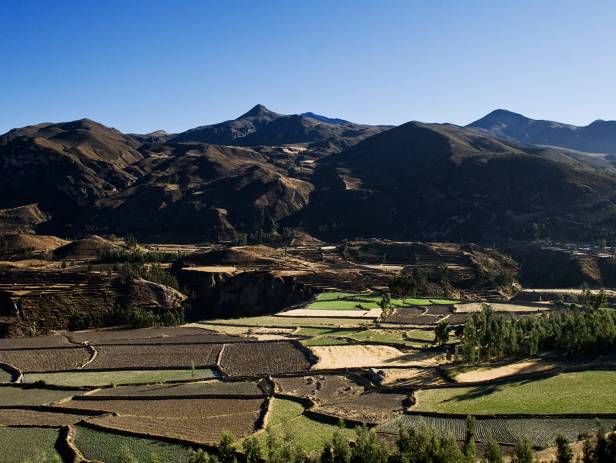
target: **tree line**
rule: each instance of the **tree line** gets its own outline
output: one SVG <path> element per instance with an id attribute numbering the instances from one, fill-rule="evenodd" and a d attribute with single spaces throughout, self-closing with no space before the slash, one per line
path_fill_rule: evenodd
<path id="1" fill-rule="evenodd" d="M 531 357 L 543 352 L 555 352 L 571 356 L 598 355 L 616 350 L 616 311 L 596 306 L 566 308 L 524 317 L 496 313 L 488 304 L 480 312 L 470 314 L 463 327 L 458 328 L 456 334 L 460 339 L 460 344 L 456 348 L 457 355 L 467 362 L 474 363 L 482 361 L 495 360 L 512 357 Z"/>
<path id="2" fill-rule="evenodd" d="M 352 445 L 339 429 L 320 451 L 310 455 L 300 446 L 293 428 L 282 432 L 267 432 L 262 438 L 248 437 L 239 444 L 230 434 L 224 434 L 215 451 L 195 450 L 189 458 L 189 463 L 477 463 L 503 463 L 505 459 L 500 445 L 493 439 L 486 441 L 482 457 L 478 456 L 475 441 L 475 419 L 468 416 L 464 441 L 460 444 L 452 436 L 440 437 L 430 427 L 410 428 L 400 427 L 398 436 L 389 440 L 378 436 L 374 431 L 364 427 L 356 427 L 356 435 Z M 585 438 L 582 463 L 616 463 L 616 433 L 607 434 L 604 427 L 600 426 L 596 433 Z M 510 461 L 514 463 L 536 463 L 535 453 L 530 443 L 523 439 L 516 442 Z M 564 436 L 558 435 L 555 440 L 555 463 L 574 463 L 574 455 L 569 442 Z M 117 463 L 169 463 L 152 454 L 144 460 L 137 458 L 127 448 L 121 448 Z"/>

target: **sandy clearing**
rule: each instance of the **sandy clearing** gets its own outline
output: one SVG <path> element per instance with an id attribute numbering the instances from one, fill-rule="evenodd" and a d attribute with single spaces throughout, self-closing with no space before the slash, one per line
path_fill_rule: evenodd
<path id="1" fill-rule="evenodd" d="M 434 366 L 439 364 L 443 356 L 433 352 L 403 352 L 391 346 L 359 345 L 337 345 L 333 346 L 315 346 L 309 347 L 318 359 L 318 362 L 311 368 L 314 370 L 371 367 L 387 367 L 400 366 L 417 367 Z"/>
<path id="2" fill-rule="evenodd" d="M 381 384 L 389 386 L 424 386 L 429 385 L 444 384 L 445 382 L 443 378 L 435 369 L 429 368 L 410 368 L 406 369 L 402 368 L 385 368 L 378 371 L 384 375 Z"/>
<path id="3" fill-rule="evenodd" d="M 198 272 L 209 273 L 232 273 L 237 271 L 237 268 L 233 266 L 196 266 L 192 267 L 188 267 L 182 268 L 182 270 Z"/>
<path id="4" fill-rule="evenodd" d="M 382 309 L 378 308 L 379 309 L 361 310 L 347 310 L 325 309 L 296 309 L 278 313 L 276 316 L 289 317 L 304 317 L 335 318 L 370 318 L 375 319 L 380 317 L 382 313 Z"/>
<path id="5" fill-rule="evenodd" d="M 488 381 L 513 375 L 535 373 L 548 371 L 558 367 L 558 364 L 554 362 L 540 361 L 526 361 L 490 368 L 479 368 L 461 373 L 455 376 L 455 380 L 460 383 L 464 383 L 482 381 Z"/>
<path id="6" fill-rule="evenodd" d="M 548 304 L 544 304 L 544 307 L 539 305 L 508 304 L 502 303 L 490 303 L 490 305 L 494 311 L 499 312 L 538 312 L 550 310 L 554 308 L 554 306 Z M 480 312 L 482 309 L 484 304 L 479 302 L 474 302 L 470 303 L 462 303 L 454 305 L 454 311 L 457 313 L 465 313 Z"/>

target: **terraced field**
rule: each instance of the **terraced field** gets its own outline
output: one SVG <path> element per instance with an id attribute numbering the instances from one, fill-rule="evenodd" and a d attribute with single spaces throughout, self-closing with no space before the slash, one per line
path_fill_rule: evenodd
<path id="1" fill-rule="evenodd" d="M 71 387 L 80 387 L 91 386 L 96 387 L 114 385 L 154 383 L 158 383 L 170 381 L 188 381 L 213 378 L 219 375 L 215 370 L 196 368 L 195 370 L 189 369 L 178 370 L 174 369 L 156 370 L 127 370 L 95 371 L 83 370 L 75 372 L 45 373 L 38 373 L 26 374 L 23 382 L 30 383 L 41 381 L 48 385 Z"/>
<path id="2" fill-rule="evenodd" d="M 24 372 L 45 372 L 75 370 L 79 368 L 89 360 L 91 355 L 87 348 L 75 347 L 74 348 L 34 349 L 6 350 L 0 350 L 0 363 L 5 363 L 13 366 Z"/>
<path id="3" fill-rule="evenodd" d="M 413 408 L 414 411 L 429 411 L 442 413 L 483 415 L 502 414 L 589 414 L 616 413 L 616 402 L 605 399 L 612 395 L 616 387 L 616 371 L 583 371 L 585 372 L 565 373 L 544 379 L 529 380 L 498 384 L 490 384 L 474 387 L 462 387 L 421 390 L 416 393 L 417 403 Z"/>
<path id="4" fill-rule="evenodd" d="M 0 406 L 6 407 L 15 406 L 36 406 L 58 401 L 81 393 L 84 391 L 76 390 L 55 390 L 51 389 L 14 386 L 4 386 L 0 388 Z"/>
<path id="5" fill-rule="evenodd" d="M 234 376 L 250 376 L 299 372 L 308 370 L 312 365 L 306 352 L 295 343 L 281 341 L 283 342 L 263 342 L 251 344 L 227 344 L 221 355 L 220 366 L 225 373 Z"/>
<path id="6" fill-rule="evenodd" d="M 310 418 L 304 415 L 304 407 L 300 404 L 291 400 L 281 399 L 273 399 L 271 403 L 271 410 L 269 414 L 267 428 L 268 431 L 285 439 L 289 439 L 295 441 L 307 452 L 317 452 L 321 450 L 325 444 L 331 440 L 334 432 L 339 431 L 350 440 L 355 435 L 353 430 L 349 429 L 341 429 L 334 425 L 323 423 Z M 267 437 L 266 433 L 257 434 L 263 443 Z M 301 432 L 293 432 L 293 430 L 301 430 Z"/>
<path id="7" fill-rule="evenodd" d="M 121 463 L 127 461 L 126 455 L 130 454 L 140 461 L 150 458 L 154 455 L 162 462 L 188 463 L 191 455 L 191 449 L 187 446 L 165 443 L 157 440 L 117 434 L 110 432 L 103 432 L 83 426 L 76 427 L 75 444 L 87 459 L 101 461 L 107 463 Z"/>
<path id="8" fill-rule="evenodd" d="M 146 398 L 155 397 L 160 397 L 162 398 L 170 396 L 174 397 L 193 396 L 260 396 L 265 397 L 266 393 L 269 389 L 264 381 L 263 387 L 256 382 L 226 382 L 214 380 L 177 384 L 165 384 L 134 386 L 129 386 L 106 388 L 97 390 L 88 395 L 90 397 L 103 398 L 107 397 L 111 398 L 124 397 L 142 397 Z"/>
<path id="9" fill-rule="evenodd" d="M 57 427 L 71 424 L 77 428 L 76 443 L 86 457 L 108 463 L 131 461 L 131 455 L 143 462 L 155 453 L 160 461 L 189 462 L 189 446 L 215 445 L 226 431 L 241 439 L 254 433 L 264 442 L 269 432 L 296 441 L 308 452 L 318 452 L 339 427 L 332 425 L 337 419 L 377 425 L 378 432 L 390 436 L 398 432 L 399 426 L 434 426 L 440 435 L 452 434 L 459 439 L 464 435 L 466 414 L 478 415 L 478 440 L 494 436 L 500 443 L 509 445 L 522 436 L 538 447 L 551 444 L 557 431 L 571 438 L 594 427 L 593 415 L 616 412 L 611 397 L 616 389 L 616 371 L 590 370 L 525 381 L 502 382 L 508 374 L 543 372 L 555 365 L 546 361 L 529 361 L 480 367 L 455 364 L 451 366 L 444 349 L 434 346 L 434 327 L 439 320 L 462 324 L 468 314 L 452 312 L 455 301 L 417 298 L 392 300 L 393 312 L 381 319 L 380 293 L 321 293 L 311 305 L 288 314 L 210 321 L 177 328 L 113 329 L 63 333 L 24 340 L 0 340 L 0 360 L 24 370 L 24 384 L 0 386 L 0 431 L 20 432 L 7 426 L 23 426 L 54 427 L 32 438 L 53 451 L 45 439 L 57 438 Z M 585 417 L 554 417 L 512 418 L 505 415 L 581 414 Z M 443 386 L 454 377 L 459 381 L 487 381 L 482 386 Z M 12 375 L 0 369 L 0 382 L 12 380 Z M 360 318 L 370 310 L 380 312 L 378 317 Z M 352 429 L 342 429 L 344 436 L 356 437 Z M 267 409 L 267 432 L 260 428 Z M 417 401 L 408 414 L 411 392 Z M 616 423 L 616 418 L 603 420 L 609 427 Z M 459 342 L 451 332 L 450 345 Z M 161 443 L 166 439 L 180 444 Z"/>
<path id="10" fill-rule="evenodd" d="M 163 345 L 154 344 L 140 345 L 105 345 L 96 347 L 98 354 L 92 362 L 85 367 L 89 370 L 133 369 L 149 369 L 172 368 L 176 369 L 196 367 L 201 368 L 216 367 L 217 359 L 222 349 L 223 344 L 197 344 Z"/>
<path id="11" fill-rule="evenodd" d="M 55 448 L 55 444 L 59 437 L 59 432 L 57 429 L 36 427 L 20 428 L 0 426 L 0 449 L 2 449 L 2 463 L 22 463 L 25 461 L 41 461 L 46 457 L 60 457 Z"/>
<path id="12" fill-rule="evenodd" d="M 520 419 L 502 418 L 481 418 L 476 421 L 477 441 L 485 442 L 492 438 L 503 444 L 514 445 L 519 438 L 527 439 L 533 446 L 541 448 L 554 445 L 555 437 L 559 432 L 570 440 L 575 440 L 578 435 L 596 431 L 598 420 L 590 418 L 524 418 Z M 397 434 L 400 426 L 417 429 L 427 426 L 435 430 L 438 436 L 445 437 L 450 435 L 459 440 L 463 440 L 466 432 L 466 418 L 437 417 L 418 415 L 402 415 L 395 418 L 386 424 L 378 427 L 377 432 L 387 434 Z M 601 422 L 610 430 L 616 424 L 616 419 L 602 419 Z"/>

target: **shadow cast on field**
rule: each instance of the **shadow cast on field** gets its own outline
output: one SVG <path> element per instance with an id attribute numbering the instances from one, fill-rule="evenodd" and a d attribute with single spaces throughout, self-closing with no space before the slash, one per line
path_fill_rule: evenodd
<path id="1" fill-rule="evenodd" d="M 471 400 L 483 398 L 499 392 L 503 392 L 506 387 L 517 387 L 537 381 L 538 379 L 529 378 L 529 379 L 520 380 L 512 382 L 504 382 L 477 386 L 465 393 L 459 394 L 443 401 L 444 402 L 462 402 L 467 400 Z"/>

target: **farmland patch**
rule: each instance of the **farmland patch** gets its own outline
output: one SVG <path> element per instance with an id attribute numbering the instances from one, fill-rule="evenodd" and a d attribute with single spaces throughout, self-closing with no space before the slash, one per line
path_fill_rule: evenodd
<path id="1" fill-rule="evenodd" d="M 218 374 L 215 370 L 209 369 L 200 369 L 198 368 L 193 371 L 189 369 L 175 370 L 176 369 L 154 370 L 130 370 L 92 371 L 82 370 L 78 372 L 43 373 L 25 374 L 24 381 L 28 383 L 33 383 L 37 381 L 43 381 L 47 384 L 51 385 L 72 387 L 93 386 L 97 387 L 101 386 L 130 384 L 153 383 L 157 383 L 169 381 L 182 381 L 200 379 L 207 379 L 216 377 Z"/>
<path id="2" fill-rule="evenodd" d="M 476 435 L 478 441 L 485 442 L 491 438 L 504 445 L 514 445 L 519 438 L 527 439 L 534 447 L 546 447 L 554 444 L 555 437 L 559 433 L 571 440 L 575 440 L 580 434 L 596 431 L 597 421 L 591 418 L 520 418 L 516 419 L 494 418 L 481 418 L 476 420 Z M 378 433 L 397 434 L 400 426 L 417 429 L 427 426 L 435 430 L 436 434 L 441 437 L 453 436 L 457 440 L 463 440 L 466 432 L 466 418 L 435 417 L 418 415 L 402 415 L 377 428 Z M 606 427 L 611 428 L 616 424 L 616 419 L 601 420 Z"/>
<path id="3" fill-rule="evenodd" d="M 306 353 L 293 342 L 260 342 L 249 345 L 243 344 L 227 344 L 221 356 L 220 367 L 225 373 L 232 376 L 245 376 L 278 374 L 283 373 L 304 371 L 309 369 L 311 365 Z"/>
<path id="4" fill-rule="evenodd" d="M 271 409 L 267 426 L 267 430 L 271 432 L 293 440 L 304 449 L 308 453 L 321 451 L 326 442 L 331 441 L 333 434 L 337 431 L 341 432 L 348 440 L 355 436 L 355 432 L 350 429 L 341 429 L 337 426 L 320 422 L 303 415 L 304 407 L 300 404 L 290 400 L 274 398 L 270 405 Z M 268 434 L 264 433 L 257 434 L 261 440 L 264 442 Z M 301 432 L 293 432 L 293 430 L 301 430 Z"/>
<path id="5" fill-rule="evenodd" d="M 441 360 L 442 355 L 431 352 L 403 352 L 391 346 L 365 345 L 350 345 L 346 346 L 313 346 L 311 349 L 319 360 L 316 365 L 313 366 L 313 370 L 328 369 L 404 366 L 410 367 L 425 366 L 435 366 Z"/>
<path id="6" fill-rule="evenodd" d="M 44 372 L 73 370 L 79 368 L 90 359 L 90 353 L 87 348 L 78 347 L 73 348 L 37 349 L 4 350 L 0 351 L 0 363 L 5 363 L 13 366 L 24 372 Z"/>
<path id="7" fill-rule="evenodd" d="M 186 446 L 166 443 L 160 441 L 131 436 L 122 435 L 110 432 L 103 432 L 83 426 L 76 426 L 75 444 L 86 458 L 90 460 L 104 461 L 106 463 L 120 463 L 122 456 L 127 450 L 139 460 L 143 461 L 155 454 L 163 462 L 188 463 L 191 453 L 190 448 Z"/>
<path id="8" fill-rule="evenodd" d="M 4 386 L 0 388 L 0 406 L 36 406 L 58 401 L 81 393 L 84 391 L 76 390 L 57 390 L 38 388 L 11 386 Z"/>
<path id="9" fill-rule="evenodd" d="M 174 368 L 189 368 L 193 366 L 201 368 L 216 366 L 217 358 L 222 348 L 222 344 L 185 344 L 181 345 L 105 345 L 96 347 L 98 354 L 93 362 L 87 365 L 86 369 L 121 369 Z"/>
<path id="10" fill-rule="evenodd" d="M 143 385 L 141 386 L 128 386 L 100 389 L 88 395 L 94 397 L 100 398 L 109 397 L 163 397 L 170 396 L 179 397 L 186 396 L 219 395 L 256 396 L 265 396 L 264 387 L 260 387 L 258 382 L 226 382 L 214 380 L 190 383 L 174 384 Z"/>
<path id="11" fill-rule="evenodd" d="M 34 427 L 24 428 L 6 427 L 0 426 L 0 449 L 2 449 L 2 463 L 22 463 L 28 460 L 39 461 L 45 456 L 59 456 L 54 448 L 59 435 L 59 430 L 51 428 L 38 428 Z"/>
<path id="12" fill-rule="evenodd" d="M 616 371 L 582 371 L 584 372 L 566 373 L 543 379 L 518 381 L 501 384 L 490 384 L 474 387 L 463 387 L 421 390 L 416 393 L 417 403 L 412 410 L 481 415 L 500 414 L 573 414 L 616 413 L 616 402 L 605 399 L 612 396 L 616 386 Z"/>

